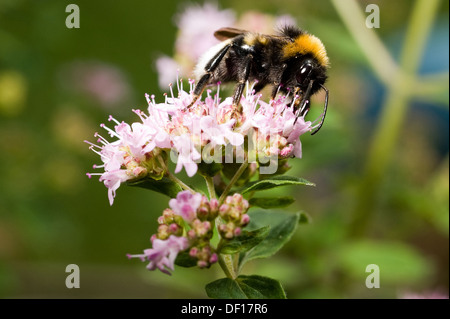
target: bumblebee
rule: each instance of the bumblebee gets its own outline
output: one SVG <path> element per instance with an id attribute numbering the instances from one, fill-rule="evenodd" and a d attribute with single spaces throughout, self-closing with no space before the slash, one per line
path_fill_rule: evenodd
<path id="1" fill-rule="evenodd" d="M 201 57 L 195 71 L 198 82 L 194 90 L 192 105 L 201 95 L 206 86 L 220 82 L 237 82 L 233 96 L 233 104 L 236 108 L 239 105 L 244 88 L 247 81 L 257 81 L 253 89 L 258 92 L 268 85 L 272 86 L 272 99 L 279 91 L 286 94 L 290 92 L 294 96 L 299 96 L 294 103 L 297 116 L 305 116 L 310 107 L 310 97 L 321 89 L 325 91 L 325 103 L 320 123 L 312 134 L 316 134 L 323 125 L 327 109 L 329 92 L 324 85 L 327 78 L 326 74 L 329 63 L 325 48 L 320 39 L 294 26 L 285 26 L 278 35 L 266 35 L 228 27 L 217 30 L 213 35 L 222 42 L 212 48 Z"/>

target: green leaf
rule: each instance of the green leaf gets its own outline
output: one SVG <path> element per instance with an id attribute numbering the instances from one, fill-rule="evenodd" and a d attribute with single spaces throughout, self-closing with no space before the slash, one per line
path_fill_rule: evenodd
<path id="1" fill-rule="evenodd" d="M 217 280 L 210 283 L 205 286 L 206 294 L 207 292 L 208 297 L 218 299 L 247 299 L 247 297 L 243 291 L 239 286 L 239 285 L 235 280 L 228 278 L 223 278 L 218 280 Z"/>
<path id="2" fill-rule="evenodd" d="M 205 289 L 207 294 L 210 298 L 223 299 L 286 299 L 285 293 L 280 283 L 276 280 L 270 278 L 254 275 L 250 276 L 240 275 L 235 280 L 228 278 L 220 279 L 206 285 Z"/>
<path id="3" fill-rule="evenodd" d="M 259 244 L 269 234 L 270 226 L 267 226 L 254 231 L 243 231 L 241 235 L 230 240 L 225 241 L 225 243 L 222 247 L 220 251 L 221 254 L 232 254 L 240 252 L 245 252 Z"/>
<path id="4" fill-rule="evenodd" d="M 299 224 L 306 224 L 311 223 L 311 218 L 306 212 L 302 211 L 301 211 L 299 213 Z"/>
<path id="5" fill-rule="evenodd" d="M 202 176 L 213 177 L 219 172 L 222 170 L 223 166 L 223 164 L 214 162 L 210 163 L 208 163 L 202 162 L 198 164 L 198 170 L 199 172 Z"/>
<path id="6" fill-rule="evenodd" d="M 237 170 L 241 167 L 242 163 L 227 163 L 227 164 L 223 166 L 222 173 L 225 178 L 226 176 L 226 179 L 231 180 L 234 176 Z M 255 173 L 254 168 L 253 170 L 249 164 L 248 166 L 244 171 L 236 182 L 235 185 L 239 187 L 242 186 L 246 185 L 251 178 L 254 174 Z"/>
<path id="7" fill-rule="evenodd" d="M 279 211 L 256 211 L 252 212 L 249 212 L 250 222 L 246 229 L 252 230 L 267 225 L 271 226 L 269 233 L 261 243 L 245 253 L 241 253 L 240 260 L 240 268 L 247 262 L 253 259 L 270 257 L 283 247 L 289 240 L 293 234 L 299 222 L 300 216 L 299 212 L 295 214 Z"/>
<path id="8" fill-rule="evenodd" d="M 288 185 L 300 185 L 315 186 L 315 184 L 306 180 L 302 178 L 290 176 L 286 176 L 275 176 L 274 177 L 250 183 L 240 190 L 239 193 L 244 194 L 251 191 L 258 191 L 270 189 L 277 187 Z"/>
<path id="9" fill-rule="evenodd" d="M 163 177 L 163 178 L 159 180 L 155 180 L 151 178 L 146 178 L 135 181 L 127 182 L 127 185 L 131 186 L 135 186 L 152 190 L 157 192 L 168 196 L 171 198 L 175 198 L 176 196 L 183 189 L 179 185 L 167 177 Z"/>
<path id="10" fill-rule="evenodd" d="M 295 199 L 289 196 L 284 196 L 286 197 L 273 197 L 255 198 L 251 198 L 249 202 L 251 206 L 257 206 L 266 209 L 284 207 L 288 206 L 293 203 Z"/>
<path id="11" fill-rule="evenodd" d="M 182 251 L 184 252 L 180 252 L 177 256 L 174 263 L 179 266 L 189 268 L 197 265 L 197 260 L 194 258 L 193 258 L 190 256 L 188 251 Z"/>

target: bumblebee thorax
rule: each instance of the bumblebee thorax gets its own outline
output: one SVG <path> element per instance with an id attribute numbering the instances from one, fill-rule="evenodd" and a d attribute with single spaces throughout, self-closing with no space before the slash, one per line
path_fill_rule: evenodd
<path id="1" fill-rule="evenodd" d="M 307 33 L 303 33 L 296 37 L 293 41 L 286 44 L 283 48 L 283 58 L 290 58 L 294 57 L 298 55 L 304 55 L 309 54 L 313 56 L 317 60 L 321 66 L 327 67 L 329 63 L 328 57 L 324 46 L 320 39 L 312 35 Z"/>

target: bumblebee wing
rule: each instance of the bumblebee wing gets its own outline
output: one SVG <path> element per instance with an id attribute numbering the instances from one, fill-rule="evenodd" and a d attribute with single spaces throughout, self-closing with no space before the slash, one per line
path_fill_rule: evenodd
<path id="1" fill-rule="evenodd" d="M 248 32 L 248 31 L 240 29 L 229 27 L 225 27 L 215 31 L 214 35 L 218 40 L 223 41 L 228 39 L 233 38 L 237 36 Z"/>

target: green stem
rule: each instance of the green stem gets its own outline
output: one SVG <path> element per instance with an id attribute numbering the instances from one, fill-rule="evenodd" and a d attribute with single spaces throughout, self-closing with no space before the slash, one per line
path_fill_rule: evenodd
<path id="1" fill-rule="evenodd" d="M 169 178 L 170 179 L 178 184 L 182 189 L 187 190 L 188 190 L 193 193 L 197 193 L 196 192 L 182 181 L 172 174 L 171 172 L 167 171 L 167 174 Z"/>
<path id="2" fill-rule="evenodd" d="M 219 264 L 224 272 L 228 278 L 233 279 L 235 279 L 237 276 L 233 266 L 233 256 L 231 255 L 227 255 L 219 254 Z"/>
<path id="3" fill-rule="evenodd" d="M 209 198 L 212 199 L 216 199 L 216 194 L 214 185 L 213 178 L 209 176 L 204 176 L 206 183 L 209 194 Z"/>
<path id="4" fill-rule="evenodd" d="M 413 88 L 416 81 L 416 74 L 422 55 L 425 42 L 431 28 L 438 6 L 439 0 L 417 0 L 412 13 L 407 32 L 400 63 L 400 70 L 395 74 L 387 96 L 371 142 L 363 178 L 359 190 L 359 194 L 350 228 L 351 235 L 362 236 L 367 229 L 376 204 L 376 200 L 380 186 L 388 168 L 391 157 L 397 144 L 400 130 L 403 124 L 410 100 L 414 93 Z"/>
<path id="5" fill-rule="evenodd" d="M 230 191 L 232 187 L 243 173 L 247 167 L 248 165 L 248 159 L 245 159 L 245 160 L 236 172 L 235 174 L 230 181 L 221 195 L 219 199 L 219 206 L 221 205 Z"/>
<path id="6" fill-rule="evenodd" d="M 171 173 L 166 163 L 162 158 L 163 157 L 159 156 L 158 159 L 159 162 L 163 168 L 165 170 L 168 177 L 170 179 L 179 185 L 182 189 L 187 190 L 188 190 L 193 193 L 195 193 L 195 191 Z"/>
<path id="7" fill-rule="evenodd" d="M 364 14 L 356 0 L 331 0 L 343 22 L 365 55 L 376 76 L 387 86 L 394 82 L 392 76 L 394 74 L 398 72 L 398 66 L 385 46 L 375 31 L 376 29 L 367 28 L 365 22 L 367 17 Z"/>

